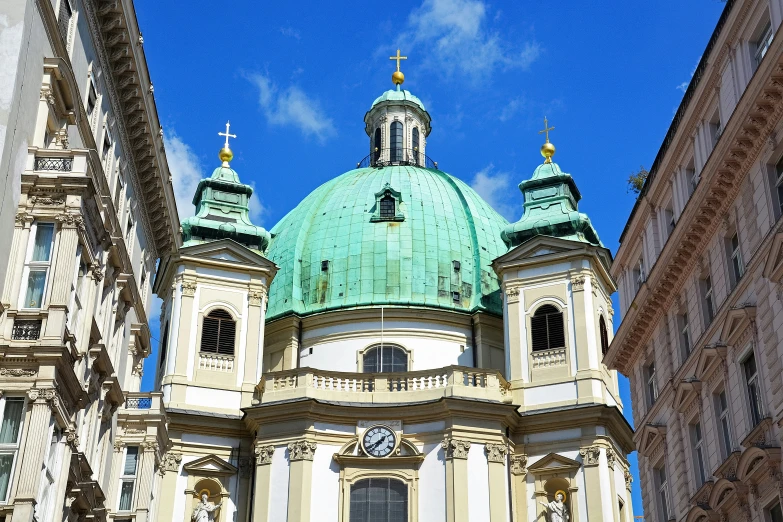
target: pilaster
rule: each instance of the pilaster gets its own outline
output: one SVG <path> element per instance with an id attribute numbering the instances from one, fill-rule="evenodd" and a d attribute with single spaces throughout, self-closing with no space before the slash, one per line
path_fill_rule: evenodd
<path id="1" fill-rule="evenodd" d="M 172 354 L 171 357 L 176 357 L 175 365 L 172 373 L 177 376 L 186 376 L 189 362 L 188 359 L 190 355 L 190 345 L 196 341 L 190 338 L 194 303 L 197 286 L 196 281 L 186 280 L 181 281 L 181 300 L 180 304 L 179 315 L 176 319 L 179 323 L 176 356 Z"/>
<path id="2" fill-rule="evenodd" d="M 468 482 L 467 465 L 468 453 L 471 445 L 470 441 L 460 440 L 447 436 L 441 443 L 446 461 L 446 500 L 447 522 L 468 522 Z"/>
<path id="3" fill-rule="evenodd" d="M 151 441 L 145 441 L 142 445 L 143 450 L 141 456 L 138 476 L 139 480 L 136 498 L 136 522 L 147 522 L 150 509 L 152 488 L 155 472 L 155 455 L 158 449 L 158 442 L 153 440 Z"/>
<path id="4" fill-rule="evenodd" d="M 614 521 L 621 522 L 619 508 L 615 479 L 615 469 L 617 457 L 613 449 L 609 448 L 605 449 L 609 475 L 610 495 Z"/>
<path id="5" fill-rule="evenodd" d="M 521 287 L 514 285 L 504 285 L 505 323 L 505 342 L 508 352 L 507 356 L 508 364 L 507 374 L 509 381 L 519 380 L 523 382 L 528 382 L 528 374 L 524 363 L 527 359 L 527 349 L 522 326 L 523 316 L 521 302 Z"/>
<path id="6" fill-rule="evenodd" d="M 289 479 L 288 522 L 310 522 L 312 488 L 312 472 L 313 458 L 317 443 L 307 440 L 300 440 L 288 444 L 290 468 Z"/>
<path id="7" fill-rule="evenodd" d="M 20 212 L 16 214 L 15 225 L 8 268 L 2 301 L 3 305 L 16 308 L 19 299 L 21 288 L 23 267 L 27 248 L 29 241 L 31 225 L 34 219 L 32 215 L 26 212 Z"/>
<path id="8" fill-rule="evenodd" d="M 508 514 L 507 512 L 508 504 L 506 500 L 506 459 L 508 451 L 506 444 L 502 443 L 486 443 L 485 448 L 488 464 L 489 495 L 490 513 L 490 522 L 506 522 Z"/>
<path id="9" fill-rule="evenodd" d="M 580 454 L 583 459 L 583 468 L 585 484 L 586 512 L 590 514 L 590 518 L 603 521 L 608 520 L 603 513 L 603 505 L 601 496 L 600 461 L 601 448 L 598 446 L 591 446 L 580 449 Z"/>
<path id="10" fill-rule="evenodd" d="M 257 443 L 254 449 L 256 466 L 255 467 L 255 484 L 253 494 L 253 522 L 267 522 L 269 518 L 271 483 L 271 467 L 272 459 L 275 450 L 274 446 L 265 446 Z"/>
<path id="11" fill-rule="evenodd" d="M 527 463 L 528 457 L 524 454 L 515 454 L 510 456 L 510 462 L 509 471 L 511 475 L 511 491 L 513 511 L 516 515 L 516 521 L 524 521 L 527 517 L 528 509 L 527 498 L 528 500 L 527 487 Z"/>

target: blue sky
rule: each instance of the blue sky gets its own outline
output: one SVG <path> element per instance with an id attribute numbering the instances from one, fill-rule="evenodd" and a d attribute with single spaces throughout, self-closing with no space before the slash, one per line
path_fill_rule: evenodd
<path id="1" fill-rule="evenodd" d="M 614 252 L 635 197 L 627 192 L 626 178 L 634 170 L 651 164 L 724 5 L 720 0 L 659 0 L 655 2 L 484 2 L 480 0 L 400 0 L 392 4 L 375 2 L 277 2 L 238 0 L 218 4 L 196 0 L 187 3 L 135 0 L 182 219 L 193 212 L 190 201 L 198 180 L 220 164 L 217 157 L 226 120 L 231 120 L 235 158 L 232 164 L 243 180 L 257 188 L 250 208 L 255 221 L 269 229 L 318 185 L 350 169 L 369 152 L 362 118 L 375 98 L 390 87 L 394 63 L 387 59 L 399 49 L 410 58 L 402 63 L 406 87 L 422 99 L 433 119 L 426 150 L 442 169 L 466 181 L 511 222 L 522 214 L 522 198 L 515 185 L 529 177 L 541 160 L 539 150 L 544 116 L 555 128 L 550 137 L 557 148 L 555 161 L 575 178 L 583 197 L 579 210 L 589 214 L 605 245 Z M 147 362 L 143 389 L 153 387 L 155 353 Z M 634 483 L 634 512 L 641 515 L 638 478 Z M 630 420 L 630 398 L 623 378 L 624 403 Z M 157 317 L 153 312 L 153 334 L 157 339 Z"/>

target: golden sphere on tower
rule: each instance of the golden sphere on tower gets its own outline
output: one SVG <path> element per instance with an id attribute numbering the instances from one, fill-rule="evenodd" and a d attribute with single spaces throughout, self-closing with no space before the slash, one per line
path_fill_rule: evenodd
<path id="1" fill-rule="evenodd" d="M 226 147 L 222 147 L 219 153 L 219 159 L 223 162 L 230 162 L 233 158 L 233 153 L 230 148 Z"/>
<path id="2" fill-rule="evenodd" d="M 403 83 L 404 81 L 404 74 L 400 71 L 395 71 L 392 75 L 392 80 L 395 85 L 399 85 Z"/>
<path id="3" fill-rule="evenodd" d="M 540 148 L 541 155 L 545 158 L 547 163 L 551 162 L 551 158 L 555 153 L 555 147 L 552 143 L 548 142 L 544 144 Z"/>

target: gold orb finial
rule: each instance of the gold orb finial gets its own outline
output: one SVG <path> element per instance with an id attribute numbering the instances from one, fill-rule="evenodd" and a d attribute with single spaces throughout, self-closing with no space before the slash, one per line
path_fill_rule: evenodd
<path id="1" fill-rule="evenodd" d="M 395 85 L 401 85 L 404 81 L 404 74 L 400 71 L 395 71 L 392 75 L 392 80 Z"/>
<path id="2" fill-rule="evenodd" d="M 219 158 L 222 162 L 226 163 L 230 162 L 233 158 L 233 153 L 230 148 L 226 147 L 221 148 L 221 149 L 219 153 Z"/>
<path id="3" fill-rule="evenodd" d="M 539 134 L 545 134 L 546 139 L 546 143 L 542 146 L 540 150 L 541 154 L 545 159 L 545 164 L 553 163 L 551 159 L 555 152 L 555 146 L 551 143 L 550 143 L 548 135 L 549 131 L 554 130 L 554 127 L 549 127 L 547 117 L 544 118 L 545 125 L 544 129 L 539 131 Z"/>

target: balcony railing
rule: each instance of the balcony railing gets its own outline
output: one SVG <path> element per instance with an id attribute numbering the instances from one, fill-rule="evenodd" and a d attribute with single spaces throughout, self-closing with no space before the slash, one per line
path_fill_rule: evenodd
<path id="1" fill-rule="evenodd" d="M 150 409 L 152 405 L 152 397 L 128 397 L 125 401 L 125 409 Z"/>
<path id="2" fill-rule="evenodd" d="M 40 337 L 42 322 L 41 320 L 24 320 L 18 319 L 14 321 L 12 329 L 12 340 L 38 340 Z"/>
<path id="3" fill-rule="evenodd" d="M 234 372 L 234 356 L 205 352 L 199 352 L 199 363 L 198 368 L 201 370 L 207 370 L 223 372 Z"/>
<path id="4" fill-rule="evenodd" d="M 416 401 L 452 396 L 490 400 L 505 402 L 510 400 L 509 385 L 497 370 L 457 366 L 450 366 L 437 369 L 408 372 L 386 373 L 361 373 L 328 371 L 306 368 L 267 373 L 262 378 L 260 385 L 262 392 L 262 403 L 305 397 L 327 400 L 376 403 Z"/>
<path id="5" fill-rule="evenodd" d="M 48 171 L 67 172 L 71 172 L 73 168 L 73 158 L 67 157 L 40 157 L 36 156 L 34 160 L 34 171 Z"/>
<path id="6" fill-rule="evenodd" d="M 415 166 L 432 169 L 438 169 L 438 163 L 433 160 L 416 149 L 398 148 L 390 148 L 386 149 L 377 149 L 357 163 L 357 168 L 380 167 L 400 165 L 407 166 Z"/>
<path id="7" fill-rule="evenodd" d="M 533 367 L 534 369 L 541 368 L 546 368 L 564 365 L 566 364 L 566 348 L 557 348 L 546 350 L 532 352 Z"/>

